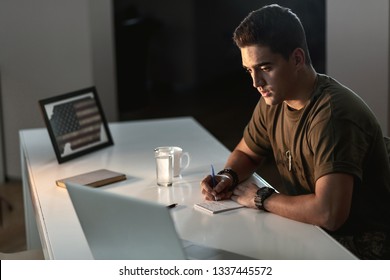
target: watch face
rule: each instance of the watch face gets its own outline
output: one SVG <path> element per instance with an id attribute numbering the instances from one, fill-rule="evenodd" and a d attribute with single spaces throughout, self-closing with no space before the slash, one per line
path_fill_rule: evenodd
<path id="1" fill-rule="evenodd" d="M 255 203 L 258 209 L 268 211 L 264 208 L 263 204 L 266 199 L 274 193 L 275 193 L 275 190 L 271 188 L 267 187 L 262 187 L 257 191 L 257 195 L 255 197 Z"/>
<path id="2" fill-rule="evenodd" d="M 260 189 L 260 195 L 263 196 L 268 194 L 272 192 L 272 189 L 271 189 L 267 187 L 264 187 Z"/>
<path id="3" fill-rule="evenodd" d="M 271 188 L 267 187 L 263 187 L 262 189 L 261 187 L 259 194 L 262 198 L 264 200 L 274 193 L 275 193 L 275 190 Z"/>

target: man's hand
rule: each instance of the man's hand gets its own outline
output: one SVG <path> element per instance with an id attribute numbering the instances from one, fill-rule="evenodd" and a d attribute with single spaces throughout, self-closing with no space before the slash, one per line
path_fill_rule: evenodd
<path id="1" fill-rule="evenodd" d="M 232 197 L 231 195 L 231 199 L 239 203 L 240 204 L 250 208 L 256 208 L 256 206 L 254 200 L 256 193 L 259 189 L 259 187 L 253 183 L 245 183 L 237 186 L 234 191 Z"/>
<path id="2" fill-rule="evenodd" d="M 232 194 L 232 190 L 230 189 L 232 184 L 232 181 L 230 177 L 226 175 L 215 175 L 216 186 L 212 188 L 213 184 L 213 180 L 211 175 L 207 175 L 201 182 L 201 192 L 202 194 L 206 200 L 221 200 L 228 199 L 230 198 Z"/>

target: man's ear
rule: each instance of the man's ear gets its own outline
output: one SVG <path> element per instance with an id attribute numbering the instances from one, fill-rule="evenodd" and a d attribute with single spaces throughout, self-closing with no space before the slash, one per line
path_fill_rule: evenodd
<path id="1" fill-rule="evenodd" d="M 296 48 L 293 52 L 292 57 L 296 66 L 301 67 L 305 65 L 305 53 L 302 48 Z"/>

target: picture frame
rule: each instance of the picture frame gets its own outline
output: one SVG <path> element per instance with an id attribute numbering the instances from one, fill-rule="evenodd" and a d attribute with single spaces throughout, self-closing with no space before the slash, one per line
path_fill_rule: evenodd
<path id="1" fill-rule="evenodd" d="M 59 164 L 114 144 L 107 122 L 98 97 L 97 91 L 95 87 L 90 87 L 79 90 L 40 100 L 39 103 L 48 132 Z"/>

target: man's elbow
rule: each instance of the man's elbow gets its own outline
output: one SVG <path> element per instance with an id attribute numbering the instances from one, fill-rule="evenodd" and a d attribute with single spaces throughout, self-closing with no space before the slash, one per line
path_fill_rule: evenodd
<path id="1" fill-rule="evenodd" d="M 329 212 L 327 213 L 323 213 L 318 226 L 319 226 L 329 231 L 333 232 L 339 229 L 346 221 L 349 213 L 341 214 L 339 213 L 337 214 Z"/>

